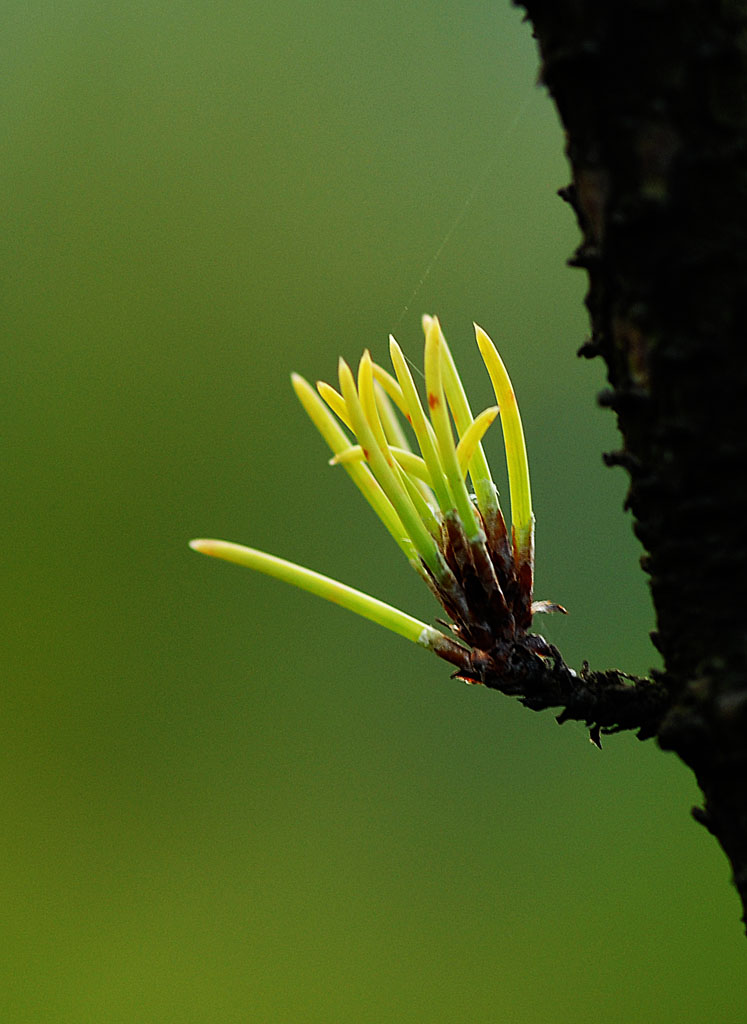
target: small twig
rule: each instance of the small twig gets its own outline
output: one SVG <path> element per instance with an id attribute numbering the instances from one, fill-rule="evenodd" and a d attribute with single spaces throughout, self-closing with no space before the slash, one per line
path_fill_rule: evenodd
<path id="1" fill-rule="evenodd" d="M 653 737 L 671 704 L 671 696 L 664 684 L 654 679 L 633 676 L 619 670 L 591 671 L 585 662 L 580 674 L 567 666 L 558 650 L 535 634 L 528 634 L 522 638 L 496 648 L 489 653 L 474 650 L 469 653 L 469 663 L 456 673 L 459 678 L 497 690 L 508 696 L 516 697 L 524 706 L 535 711 L 562 708 L 556 719 L 559 724 L 572 720 L 584 722 L 589 727 L 591 740 L 600 747 L 600 735 L 635 729 L 640 740 Z"/>

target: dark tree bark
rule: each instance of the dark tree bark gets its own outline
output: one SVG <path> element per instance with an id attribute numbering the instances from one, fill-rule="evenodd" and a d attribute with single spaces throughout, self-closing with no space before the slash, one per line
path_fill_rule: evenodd
<path id="1" fill-rule="evenodd" d="M 629 506 L 646 553 L 641 562 L 649 577 L 658 622 L 654 638 L 666 668 L 655 684 L 667 694 L 656 734 L 661 747 L 675 751 L 695 772 L 705 803 L 693 813 L 718 839 L 730 861 L 743 906 L 747 907 L 747 619 L 743 607 L 747 574 L 747 0 L 513 0 L 527 11 L 539 45 L 543 80 L 557 106 L 566 134 L 572 182 L 562 193 L 575 211 L 584 238 L 571 262 L 588 271 L 591 336 L 580 353 L 605 359 L 610 387 L 600 400 L 616 412 L 623 445 L 605 459 L 630 473 Z"/>

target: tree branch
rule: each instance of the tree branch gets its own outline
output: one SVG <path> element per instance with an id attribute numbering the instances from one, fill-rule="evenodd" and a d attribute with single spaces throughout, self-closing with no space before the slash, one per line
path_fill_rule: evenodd
<path id="1" fill-rule="evenodd" d="M 655 684 L 671 706 L 655 725 L 661 747 L 675 751 L 695 771 L 706 805 L 695 815 L 715 835 L 729 858 L 743 903 L 747 907 L 747 635 L 742 607 L 747 571 L 747 435 L 743 414 L 747 374 L 747 1 L 733 0 L 513 0 L 528 11 L 539 44 L 543 77 L 564 124 L 573 183 L 561 192 L 576 212 L 583 239 L 571 263 L 588 271 L 592 335 L 580 353 L 605 359 L 610 387 L 601 400 L 616 412 L 624 446 L 606 461 L 624 466 L 631 476 L 627 504 L 635 516 L 635 531 L 647 551 L 642 563 L 649 575 L 658 624 L 654 641 L 664 657 L 665 673 Z"/>
<path id="2" fill-rule="evenodd" d="M 563 708 L 557 719 L 559 724 L 572 720 L 584 722 L 589 728 L 591 741 L 601 747 L 600 736 L 625 730 L 638 730 L 638 739 L 646 739 L 655 735 L 671 703 L 670 695 L 664 686 L 653 680 L 632 676 L 619 670 L 591 671 L 586 662 L 579 674 L 566 665 L 559 651 L 539 637 L 528 633 L 525 638 L 493 649 L 488 656 L 482 652 L 473 652 L 468 669 L 458 672 L 457 676 L 473 683 L 479 683 L 518 699 L 525 706 L 534 711 Z"/>

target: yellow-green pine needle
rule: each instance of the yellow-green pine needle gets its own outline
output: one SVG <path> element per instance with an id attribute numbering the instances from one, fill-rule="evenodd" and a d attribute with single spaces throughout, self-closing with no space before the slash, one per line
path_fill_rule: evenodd
<path id="1" fill-rule="evenodd" d="M 373 364 L 374 376 L 374 387 L 376 403 L 387 440 L 390 446 L 395 446 L 403 450 L 411 451 L 411 447 L 402 427 L 401 421 L 395 412 L 395 408 L 387 393 L 379 383 L 376 374 L 377 364 Z"/>
<path id="2" fill-rule="evenodd" d="M 472 541 L 477 540 L 483 533 L 477 521 L 459 466 L 442 380 L 442 350 L 440 330 L 437 319 L 433 318 L 429 327 L 425 347 L 425 376 L 428 402 L 431 419 L 438 443 L 440 458 L 458 516 L 468 540 Z"/>
<path id="3" fill-rule="evenodd" d="M 387 371 L 377 363 L 373 363 L 373 369 L 375 378 L 379 384 L 396 405 L 404 417 L 409 419 L 409 410 L 401 387 L 397 380 Z"/>
<path id="4" fill-rule="evenodd" d="M 390 352 L 393 366 L 402 389 L 407 409 L 407 416 L 413 428 L 425 462 L 431 477 L 431 484 L 441 511 L 445 516 L 453 507 L 453 502 L 445 481 L 444 473 L 432 428 L 426 418 L 411 374 L 403 353 L 395 339 L 390 335 Z"/>
<path id="5" fill-rule="evenodd" d="M 399 479 L 410 498 L 420 518 L 435 541 L 439 551 L 442 537 L 441 524 L 434 511 L 433 507 L 424 497 L 420 489 L 421 481 L 407 473 L 400 464 L 396 459 Z"/>
<path id="6" fill-rule="evenodd" d="M 404 465 L 403 460 L 398 457 L 393 445 L 403 452 L 409 452 L 410 448 L 406 437 L 397 418 L 392 405 L 387 395 L 375 380 L 374 385 L 376 406 L 380 415 L 387 446 L 400 464 Z M 344 400 L 340 394 L 328 383 L 320 381 L 316 385 L 319 393 L 339 419 L 352 431 L 352 427 Z M 363 451 L 359 446 L 353 446 L 345 452 L 339 453 L 329 460 L 330 465 L 343 464 L 347 462 L 365 462 Z M 413 474 L 417 479 L 417 484 L 425 500 L 430 502 L 433 497 L 427 485 L 428 475 L 419 469 Z"/>
<path id="7" fill-rule="evenodd" d="M 410 451 L 396 447 L 390 445 L 389 450 L 397 462 L 410 478 L 430 484 L 430 475 L 423 459 Z M 364 455 L 361 445 L 354 445 L 347 449 L 337 454 L 328 461 L 330 465 L 344 464 L 350 462 L 365 462 Z"/>
<path id="8" fill-rule="evenodd" d="M 374 386 L 373 363 L 369 350 L 365 349 L 359 363 L 358 378 L 358 394 L 361 406 L 378 445 L 392 469 L 393 464 L 388 451 L 389 444 L 382 425 L 377 405 Z"/>
<path id="9" fill-rule="evenodd" d="M 381 411 L 376 397 L 383 395 L 382 389 L 376 384 L 373 371 L 374 366 L 369 350 L 365 350 L 359 364 L 358 391 L 362 407 L 376 439 L 389 464 L 395 473 L 400 475 L 400 480 L 410 494 L 420 517 L 434 536 L 440 537 L 440 529 L 433 529 L 434 520 L 432 508 L 433 496 L 429 489 L 424 487 L 421 480 L 417 478 L 407 481 L 401 474 L 402 467 L 398 460 L 393 460 L 389 440 L 381 418 Z M 417 496 L 413 498 L 412 489 L 408 484 L 412 484 L 417 492 Z"/>
<path id="10" fill-rule="evenodd" d="M 409 451 L 393 447 L 389 449 L 398 463 L 407 474 L 415 481 L 421 481 L 428 485 L 429 491 L 431 484 L 431 477 L 427 466 L 422 458 Z"/>
<path id="11" fill-rule="evenodd" d="M 403 471 L 400 477 L 400 481 L 410 496 L 420 517 L 437 543 L 441 537 L 441 525 L 434 513 L 432 505 L 427 501 L 419 487 L 429 479 L 427 469 L 423 460 L 411 452 L 390 447 L 389 451 Z M 363 462 L 365 458 L 361 445 L 355 445 L 343 452 L 339 453 L 329 460 L 330 465 L 344 464 L 352 462 Z"/>
<path id="12" fill-rule="evenodd" d="M 416 550 L 393 506 L 367 465 L 354 462 L 344 465 L 347 472 L 395 541 L 408 559 L 418 571 L 422 571 Z M 294 373 L 291 378 L 294 390 L 305 410 L 335 455 L 351 447 L 350 440 L 327 407 L 308 382 L 298 374 Z"/>
<path id="13" fill-rule="evenodd" d="M 442 346 L 442 371 L 444 388 L 459 436 L 464 436 L 473 420 L 470 405 L 453 357 L 439 324 L 439 330 Z M 496 489 L 482 445 L 478 444 L 470 460 L 469 470 L 479 508 L 486 522 L 493 522 L 500 509 Z M 425 314 L 422 319 L 423 328 L 426 336 L 434 318 Z"/>
<path id="14" fill-rule="evenodd" d="M 489 427 L 495 419 L 499 412 L 498 406 L 492 406 L 480 413 L 470 424 L 457 445 L 457 457 L 463 478 L 468 470 L 469 464 L 478 445 Z"/>
<path id="15" fill-rule="evenodd" d="M 193 550 L 247 567 L 300 588 L 372 621 L 393 632 L 425 647 L 435 649 L 441 646 L 446 638 L 435 628 L 373 597 L 309 569 L 261 551 L 231 542 L 211 539 L 197 539 L 190 542 L 190 546 Z"/>
<path id="16" fill-rule="evenodd" d="M 335 414 L 349 430 L 353 430 L 347 411 L 344 400 L 340 394 L 330 385 L 323 381 L 317 381 L 316 386 L 320 395 Z"/>
<path id="17" fill-rule="evenodd" d="M 514 391 L 504 364 L 494 344 L 485 331 L 475 324 L 477 343 L 489 373 L 500 409 L 506 453 L 511 502 L 511 510 L 514 541 L 520 554 L 530 559 L 533 545 L 533 518 L 527 454 L 522 424 Z"/>
<path id="18" fill-rule="evenodd" d="M 339 465 L 345 465 L 354 462 L 361 463 L 365 462 L 363 451 L 360 445 L 351 445 L 349 448 L 336 454 L 327 461 L 330 466 Z"/>
<path id="19" fill-rule="evenodd" d="M 355 434 L 364 451 L 368 464 L 398 515 L 418 553 L 438 581 L 443 579 L 449 571 L 431 535 L 418 514 L 412 501 L 379 446 L 362 407 L 350 368 L 342 358 L 339 362 L 339 374 L 341 389 Z"/>
<path id="20" fill-rule="evenodd" d="M 381 369 L 375 362 L 373 365 L 375 398 L 381 421 L 390 449 L 400 465 L 404 466 L 402 460 L 398 458 L 394 450 L 411 452 L 411 447 L 402 427 L 401 421 L 389 396 L 380 383 L 378 379 L 377 369 Z M 431 507 L 435 506 L 436 500 L 427 482 L 427 476 L 423 476 L 421 472 L 415 472 L 413 476 L 413 481 L 424 499 Z"/>

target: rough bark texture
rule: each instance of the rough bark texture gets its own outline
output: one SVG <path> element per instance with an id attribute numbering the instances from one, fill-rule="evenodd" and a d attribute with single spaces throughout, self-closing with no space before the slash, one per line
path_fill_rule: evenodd
<path id="1" fill-rule="evenodd" d="M 606 461 L 624 466 L 630 474 L 629 504 L 642 545 L 657 616 L 656 644 L 664 658 L 665 672 L 658 682 L 666 690 L 669 709 L 658 728 L 660 746 L 673 750 L 694 770 L 705 799 L 696 816 L 720 842 L 730 861 L 743 905 L 747 904 L 747 619 L 743 607 L 747 576 L 747 31 L 747 0 L 515 0 L 532 22 L 541 54 L 542 76 L 564 124 L 573 183 L 562 193 L 575 210 L 584 239 L 572 262 L 588 270 L 592 334 L 581 354 L 602 356 L 607 366 L 610 388 L 601 399 L 616 412 L 624 445 Z"/>

